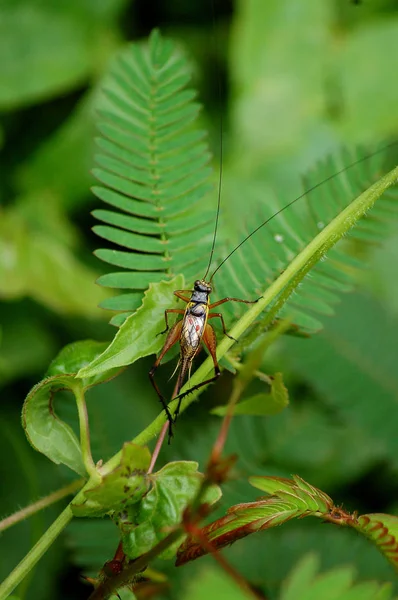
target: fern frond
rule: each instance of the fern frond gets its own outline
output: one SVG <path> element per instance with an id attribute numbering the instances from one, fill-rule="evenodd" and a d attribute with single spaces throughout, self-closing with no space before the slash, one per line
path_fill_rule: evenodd
<path id="1" fill-rule="evenodd" d="M 188 63 L 170 41 L 164 39 L 155 30 L 146 45 L 131 44 L 111 69 L 108 83 L 105 90 L 105 108 L 101 110 L 98 128 L 103 136 L 97 140 L 101 152 L 96 158 L 97 166 L 93 173 L 103 185 L 93 190 L 97 197 L 116 210 L 95 210 L 93 214 L 103 224 L 93 227 L 96 234 L 115 246 L 95 251 L 98 257 L 119 270 L 102 276 L 98 281 L 101 285 L 131 291 L 102 302 L 103 308 L 127 312 L 134 311 L 141 303 L 142 293 L 151 282 L 158 282 L 182 272 L 189 278 L 201 275 L 205 268 L 215 212 L 204 210 L 203 199 L 212 187 L 209 181 L 211 170 L 208 166 L 210 155 L 204 139 L 205 133 L 192 128 L 201 106 L 193 101 L 196 93 L 186 87 L 189 77 Z"/>
<path id="2" fill-rule="evenodd" d="M 326 183 L 276 217 L 249 240 L 217 273 L 217 292 L 220 297 L 232 295 L 250 299 L 262 290 L 265 282 L 271 283 L 287 266 L 291 261 L 320 231 L 356 197 L 373 183 L 394 164 L 390 145 L 385 149 Z M 391 232 L 398 214 L 398 190 L 390 188 L 372 209 L 350 233 L 351 247 L 345 240 L 328 252 L 327 258 L 311 270 L 311 277 L 307 277 L 298 292 L 287 301 L 281 313 L 308 332 L 316 331 L 322 327 L 317 315 L 333 315 L 333 307 L 339 300 L 341 293 L 351 291 L 354 286 L 353 274 L 364 265 L 354 256 L 363 254 L 365 247 L 381 243 Z M 324 161 L 305 178 L 304 189 L 308 189 L 364 156 L 364 152 L 358 149 L 351 153 L 344 152 L 338 157 Z M 286 202 L 285 198 L 282 204 L 276 196 L 266 200 L 257 213 L 247 224 L 248 232 L 281 208 Z M 240 304 L 228 303 L 223 310 L 230 322 L 240 317 L 244 310 Z M 224 255 L 232 249 L 223 248 Z M 218 261 L 223 258 L 219 253 Z"/>
<path id="3" fill-rule="evenodd" d="M 105 90 L 106 106 L 100 113 L 99 129 L 102 135 L 98 142 L 100 152 L 94 174 L 103 186 L 94 188 L 95 195 L 116 210 L 97 209 L 93 215 L 102 223 L 93 230 L 114 247 L 97 250 L 96 256 L 118 269 L 101 277 L 98 282 L 105 286 L 129 291 L 104 301 L 101 307 L 123 312 L 112 320 L 117 325 L 141 304 L 142 294 L 151 282 L 158 282 L 180 273 L 188 280 L 200 277 L 205 269 L 212 233 L 214 210 L 204 207 L 204 199 L 210 188 L 208 163 L 210 158 L 203 132 L 192 128 L 200 107 L 193 101 L 195 92 L 185 87 L 189 79 L 187 63 L 171 42 L 162 39 L 158 32 L 153 32 L 147 45 L 131 45 L 113 67 Z M 312 239 L 359 194 L 386 172 L 389 150 L 386 149 L 316 189 L 305 199 L 290 207 L 249 240 L 222 268 L 215 279 L 217 295 L 250 298 L 274 280 Z M 307 332 L 321 328 L 317 315 L 331 315 L 341 293 L 352 289 L 353 274 L 360 266 L 359 261 L 341 244 L 328 254 L 328 259 L 313 269 L 300 292 L 291 296 L 281 311 Z M 398 212 L 397 191 L 389 191 L 352 234 L 358 253 L 366 245 L 378 243 L 388 234 L 390 221 Z M 358 150 L 353 153 L 344 152 L 337 158 L 322 162 L 304 181 L 307 189 L 361 157 L 362 153 Z M 247 232 L 283 206 L 276 197 L 269 198 L 247 222 Z M 231 303 L 225 306 L 225 316 L 230 323 L 240 317 L 244 309 L 241 304 Z M 219 260 L 232 249 L 218 246 Z M 244 193 L 250 196 L 252 185 Z"/>

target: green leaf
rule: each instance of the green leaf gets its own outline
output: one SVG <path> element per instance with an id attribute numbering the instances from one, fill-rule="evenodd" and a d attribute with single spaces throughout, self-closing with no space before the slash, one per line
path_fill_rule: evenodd
<path id="1" fill-rule="evenodd" d="M 19 107 L 62 94 L 81 86 L 98 67 L 98 63 L 103 60 L 102 55 L 114 45 L 110 31 L 110 14 L 114 19 L 120 8 L 120 0 L 112 6 L 104 6 L 102 10 L 97 10 L 92 2 L 60 2 L 55 6 L 50 0 L 46 0 L 34 5 L 28 0 L 11 0 L 2 3 L 2 17 L 0 35 L 0 59 L 3 66 L 0 78 L 0 108 Z"/>
<path id="2" fill-rule="evenodd" d="M 302 558 L 298 564 L 291 573 L 288 580 L 284 585 L 282 589 L 281 600 L 291 600 L 306 591 L 319 570 L 320 562 L 318 558 L 315 554 L 308 554 Z"/>
<path id="3" fill-rule="evenodd" d="M 236 144 L 235 153 L 240 154 L 239 159 L 243 167 L 265 170 L 268 156 L 275 156 L 285 149 L 291 154 L 293 150 L 304 147 L 303 140 L 310 137 L 323 126 L 323 136 L 327 135 L 328 130 L 324 115 L 324 97 L 326 93 L 320 71 L 322 67 L 328 72 L 333 40 L 330 30 L 333 26 L 333 12 L 329 3 L 301 3 L 296 5 L 296 10 L 293 17 L 289 0 L 265 2 L 245 3 L 240 4 L 235 26 L 232 30 L 232 40 L 230 52 L 234 78 L 232 82 L 235 100 L 233 113 Z M 250 154 L 242 157 L 241 147 L 249 149 Z M 296 22 L 306 23 L 298 32 Z M 269 135 L 258 135 L 259 131 L 269 130 Z M 308 31 L 317 31 L 317 36 L 310 36 Z M 267 84 L 264 89 L 261 82 Z M 267 44 L 262 43 L 267 38 Z"/>
<path id="4" fill-rule="evenodd" d="M 134 505 L 116 517 L 117 523 L 122 532 L 123 550 L 129 558 L 133 559 L 148 551 L 167 535 L 171 527 L 180 524 L 185 507 L 195 498 L 204 476 L 197 471 L 199 465 L 195 462 L 181 461 L 169 463 L 151 477 L 152 488 L 138 505 Z M 211 486 L 204 495 L 203 502 L 213 503 L 217 501 L 221 494 L 219 486 Z M 172 558 L 181 540 L 175 543 L 160 555 L 161 558 Z"/>
<path id="5" fill-rule="evenodd" d="M 351 566 L 343 566 L 318 574 L 321 560 L 315 555 L 311 553 L 302 558 L 292 571 L 283 585 L 280 600 L 315 600 L 319 598 L 323 600 L 392 600 L 392 592 L 391 585 L 387 584 L 382 585 L 372 581 L 360 583 L 354 583 L 354 572 Z"/>
<path id="6" fill-rule="evenodd" d="M 398 320 L 396 315 L 383 309 L 383 305 L 366 294 L 356 294 L 345 298 L 336 318 L 327 326 L 322 334 L 314 337 L 305 343 L 305 349 L 293 339 L 284 339 L 283 350 L 289 364 L 288 368 L 300 373 L 305 379 L 306 385 L 315 390 L 338 416 L 344 429 L 356 430 L 363 439 L 361 452 L 368 453 L 369 447 L 368 461 L 389 462 L 395 470 L 398 465 L 398 439 L 395 420 L 391 418 L 396 409 L 396 391 L 398 387 L 398 375 L 395 368 L 396 360 L 395 352 L 398 333 Z M 347 470 L 352 460 L 352 451 L 348 450 L 351 458 L 343 459 L 347 464 L 343 472 Z M 360 460 L 357 455 L 356 462 Z"/>
<path id="7" fill-rule="evenodd" d="M 161 336 L 156 335 L 164 329 L 164 311 L 177 305 L 177 299 L 173 296 L 172 291 L 183 288 L 183 277 L 175 277 L 172 281 L 150 285 L 144 296 L 142 306 L 123 323 L 114 339 L 104 352 L 89 364 L 78 372 L 77 376 L 81 378 L 92 377 L 114 368 L 128 365 L 143 357 L 157 352 L 164 342 Z"/>
<path id="8" fill-rule="evenodd" d="M 336 66 L 341 72 L 341 84 L 345 90 L 345 114 L 344 131 L 350 135 L 353 131 L 362 129 L 365 123 L 368 136 L 373 136 L 387 127 L 390 121 L 391 113 L 396 105 L 398 98 L 397 87 L 388 85 L 391 71 L 398 68 L 398 62 L 396 50 L 396 43 L 398 32 L 398 24 L 396 19 L 376 19 L 363 26 L 354 28 L 341 50 L 336 56 Z M 361 68 L 357 58 L 365 51 L 371 58 L 371 67 L 375 74 L 375 78 L 370 82 L 365 68 Z M 384 89 L 383 99 L 379 98 L 375 90 Z M 391 57 L 390 61 L 385 61 L 387 56 Z M 363 100 L 367 97 L 368 101 Z M 355 71 L 355 77 L 352 76 Z"/>
<path id="9" fill-rule="evenodd" d="M 276 414 L 282 410 L 288 405 L 289 401 L 288 391 L 283 382 L 282 373 L 275 373 L 273 377 L 271 377 L 271 395 L 273 403 L 276 411 L 271 414 Z"/>
<path id="10" fill-rule="evenodd" d="M 200 570 L 188 583 L 181 597 L 184 600 L 208 600 L 214 598 L 218 600 L 248 600 L 248 594 L 242 591 L 234 580 L 220 569 L 216 569 L 213 567 L 208 567 Z"/>
<path id="11" fill-rule="evenodd" d="M 33 447 L 44 454 L 51 460 L 57 464 L 64 464 L 81 475 L 85 475 L 85 469 L 83 465 L 80 444 L 70 426 L 58 418 L 54 410 L 54 396 L 57 391 L 68 390 L 75 394 L 79 388 L 85 389 L 108 379 L 116 374 L 117 370 L 109 370 L 99 377 L 95 377 L 81 381 L 75 378 L 76 370 L 89 362 L 103 350 L 106 344 L 89 340 L 68 344 L 59 354 L 50 365 L 46 378 L 32 388 L 25 400 L 22 415 L 23 424 L 27 438 Z"/>
<path id="12" fill-rule="evenodd" d="M 75 516 L 83 516 L 100 517 L 112 511 L 122 510 L 126 507 L 140 501 L 148 489 L 149 481 L 146 474 L 150 463 L 150 452 L 146 447 L 138 446 L 132 443 L 125 443 L 123 447 L 120 464 L 109 473 L 103 476 L 100 483 L 84 489 L 84 498 L 78 503 L 72 504 L 72 509 Z"/>
<path id="13" fill-rule="evenodd" d="M 96 255 L 110 264 L 124 269 L 99 278 L 102 286 L 132 290 L 139 297 L 149 284 L 184 272 L 186 278 L 197 278 L 203 273 L 207 261 L 215 211 L 208 212 L 203 200 L 210 189 L 208 164 L 210 155 L 203 141 L 204 133 L 192 128 L 200 107 L 192 101 L 195 93 L 185 88 L 189 78 L 189 65 L 171 41 L 162 38 L 158 31 L 154 31 L 146 45 L 133 44 L 126 49 L 111 68 L 104 92 L 98 124 L 102 137 L 97 141 L 101 152 L 96 158 L 98 166 L 93 173 L 104 186 L 94 188 L 95 195 L 119 211 L 96 210 L 93 215 L 106 224 L 94 227 L 96 234 L 122 248 L 115 250 L 99 249 Z M 113 299 L 113 310 L 135 310 L 135 300 L 130 307 L 121 297 Z"/>
<path id="14" fill-rule="evenodd" d="M 260 393 L 244 400 L 236 405 L 233 411 L 233 415 L 251 415 L 264 416 L 278 414 L 289 404 L 287 388 L 283 385 L 282 373 L 276 373 L 271 379 L 271 394 Z M 224 416 L 228 411 L 228 406 L 219 406 L 210 412 L 219 416 Z"/>
<path id="15" fill-rule="evenodd" d="M 16 106 L 50 96 L 74 87 L 83 81 L 89 71 L 89 55 L 86 38 L 85 23 L 76 23 L 67 11 L 49 11 L 39 5 L 34 7 L 22 2 L 16 2 L 2 8 L 2 26 L 0 38 L 0 53 L 1 61 L 5 68 L 2 71 L 0 101 L 2 107 Z M 19 45 L 22 38 L 31 52 L 24 52 Z"/>
<path id="16" fill-rule="evenodd" d="M 75 374 L 81 369 L 87 366 L 97 357 L 102 354 L 104 350 L 107 346 L 107 342 L 100 342 L 92 340 L 81 340 L 67 345 L 61 350 L 55 359 L 51 362 L 46 374 L 46 377 Z M 100 375 L 95 375 L 91 377 L 84 378 L 82 382 L 83 388 L 85 390 L 100 383 L 107 381 L 116 375 L 121 370 L 117 368 L 102 371 Z"/>
<path id="17" fill-rule="evenodd" d="M 17 171 L 19 190 L 28 194 L 36 193 L 39 197 L 50 195 L 52 199 L 51 205 L 48 201 L 44 214 L 46 215 L 49 207 L 60 204 L 67 209 L 83 211 L 83 207 L 89 198 L 87 191 L 93 181 L 89 169 L 94 151 L 94 137 L 95 133 L 93 104 L 96 90 L 84 95 L 68 118 L 56 129 L 52 135 L 46 137 L 42 144 L 22 162 Z"/>
<path id="18" fill-rule="evenodd" d="M 65 216 L 56 210 L 47 208 L 48 203 L 51 207 L 55 201 L 53 197 L 43 193 L 41 198 L 34 197 L 21 199 L 13 208 L 3 212 L 0 224 L 0 297 L 9 300 L 27 296 L 59 313 L 89 316 L 99 316 L 97 305 L 105 296 L 104 291 L 94 285 L 96 273 L 79 261 L 65 242 L 70 235 L 65 220 Z M 39 220 L 36 216 L 43 213 L 47 215 Z M 34 209 L 35 215 L 31 215 Z"/>
<path id="19" fill-rule="evenodd" d="M 325 513 L 330 510 L 333 504 L 331 499 L 325 493 L 306 482 L 298 476 L 294 476 L 293 479 L 285 479 L 277 477 L 259 476 L 261 477 L 251 476 L 249 481 L 253 486 L 272 495 L 282 498 L 289 494 L 297 499 L 301 498 L 305 501 L 306 509 L 313 511 L 317 511 Z"/>

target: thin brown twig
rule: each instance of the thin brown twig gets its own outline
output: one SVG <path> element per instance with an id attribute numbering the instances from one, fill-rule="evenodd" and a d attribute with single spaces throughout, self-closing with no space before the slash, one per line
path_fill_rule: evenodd
<path id="1" fill-rule="evenodd" d="M 220 458 L 226 442 L 231 422 L 234 415 L 234 409 L 240 397 L 241 393 L 240 387 L 235 384 L 229 401 L 227 407 L 227 411 L 222 423 L 219 433 L 215 442 L 213 446 L 209 463 L 213 463 L 217 462 Z"/>
<path id="2" fill-rule="evenodd" d="M 171 532 L 152 549 L 130 563 L 119 573 L 115 576 L 103 582 L 93 591 L 88 600 L 105 600 L 113 593 L 117 590 L 129 584 L 134 578 L 134 576 L 143 571 L 152 560 L 176 541 L 180 537 L 182 532 L 180 527 Z"/>
<path id="3" fill-rule="evenodd" d="M 152 455 L 150 465 L 148 469 L 147 474 L 151 474 L 155 466 L 156 462 L 164 441 L 167 432 L 170 424 L 168 420 L 166 420 L 159 435 Z"/>

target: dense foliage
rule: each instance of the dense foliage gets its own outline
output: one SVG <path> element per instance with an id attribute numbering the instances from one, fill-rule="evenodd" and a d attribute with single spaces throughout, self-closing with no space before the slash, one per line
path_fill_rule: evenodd
<path id="1" fill-rule="evenodd" d="M 1 332 L 0 375 L 3 388 L 0 429 L 2 490 L 0 512 L 4 517 L 62 487 L 77 491 L 69 468 L 84 476 L 86 467 L 76 435 L 79 427 L 71 390 L 79 403 L 87 389 L 93 460 L 108 460 L 123 447 L 121 469 L 137 464 L 125 512 L 125 482 L 116 468 L 91 484 L 89 494 L 73 503 L 74 520 L 15 591 L 16 598 L 87 598 L 90 592 L 78 575 L 95 575 L 116 550 L 119 530 L 108 519 L 89 519 L 113 512 L 130 559 L 150 550 L 171 524 L 178 524 L 184 503 L 198 493 L 197 461 L 203 472 L 221 424 L 219 416 L 231 393 L 228 373 L 178 419 L 172 446 L 164 447 L 152 479 L 146 477 L 150 452 L 123 442 L 151 440 L 142 434 L 159 413 L 158 400 L 145 375 L 163 341 L 157 334 L 174 289 L 192 285 L 192 278 L 203 276 L 209 255 L 217 193 L 211 192 L 210 157 L 202 130 L 208 127 L 213 154 L 219 156 L 221 113 L 224 145 L 222 207 L 214 266 L 252 229 L 307 188 L 367 154 L 395 134 L 398 125 L 397 102 L 398 13 L 393 2 L 304 1 L 294 8 L 289 0 L 239 2 L 234 7 L 215 1 L 205 12 L 202 1 L 183 7 L 176 1 L 149 11 L 148 3 L 123 0 L 56 2 L 19 0 L 2 4 L 0 98 L 2 135 L 0 253 Z M 278 336 L 288 327 L 282 323 L 253 351 L 271 318 L 255 315 L 235 335 L 251 330 L 240 347 L 249 351 L 248 370 L 232 388 L 242 393 L 255 370 L 265 374 L 246 389 L 246 406 L 232 422 L 225 453 L 239 456 L 208 527 L 220 548 L 237 539 L 224 555 L 248 581 L 271 598 L 305 598 L 304 582 L 315 598 L 334 585 L 337 598 L 391 598 L 395 577 L 396 549 L 387 536 L 398 538 L 396 521 L 380 513 L 396 514 L 398 437 L 396 394 L 397 283 L 393 273 L 397 249 L 396 192 L 387 193 L 322 263 L 325 245 L 306 254 L 287 291 L 271 293 L 290 261 L 361 193 L 397 163 L 392 146 L 287 209 L 234 254 L 215 277 L 215 296 L 257 297 L 270 284 L 267 308 L 272 317 L 282 299 L 295 336 Z M 208 556 L 177 569 L 172 561 L 158 561 L 154 567 L 167 574 L 171 588 L 158 587 L 165 597 L 246 597 Z M 62 508 L 55 504 L 2 533 L 0 575 L 2 581 L 50 525 Z M 149 45 L 126 48 L 126 41 L 146 36 L 154 26 L 181 44 L 176 46 L 155 33 Z M 122 324 L 112 346 L 115 328 L 138 307 L 149 284 L 170 279 L 145 293 L 144 310 Z M 223 311 L 229 328 L 248 310 L 231 304 Z M 201 113 L 187 82 L 191 73 L 207 109 Z M 159 386 L 172 393 L 167 378 L 174 369 L 174 362 L 159 371 Z M 349 222 L 337 224 L 328 239 L 335 241 L 354 223 L 354 211 Z M 179 553 L 181 563 L 197 550 L 197 540 L 188 540 Z M 25 403 L 23 421 L 29 441 L 52 461 L 29 446 L 19 420 L 24 398 L 42 376 Z M 235 354 L 228 353 L 221 363 L 232 371 L 240 368 Z M 89 193 L 94 154 L 96 158 L 96 198 Z M 344 529 L 312 519 L 284 522 L 308 514 L 348 528 Z M 202 492 L 209 503 L 219 498 L 216 486 Z M 160 219 L 151 201 L 163 193 Z M 260 501 L 249 479 L 271 498 Z M 282 476 L 279 488 L 261 477 Z M 154 72 L 144 70 L 146 53 L 151 56 Z M 247 534 L 280 523 L 280 527 L 251 536 Z M 46 408 L 55 400 L 59 420 Z M 81 381 L 70 376 L 83 367 Z M 96 237 L 90 233 L 94 209 Z M 373 539 L 385 557 L 365 537 Z"/>

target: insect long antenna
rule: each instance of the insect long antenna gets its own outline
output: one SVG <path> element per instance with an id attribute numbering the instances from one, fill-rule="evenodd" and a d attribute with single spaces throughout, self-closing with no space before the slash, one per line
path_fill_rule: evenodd
<path id="1" fill-rule="evenodd" d="M 218 228 L 220 210 L 221 200 L 222 177 L 223 165 L 223 126 L 222 111 L 220 111 L 219 131 L 220 135 L 220 141 L 219 156 L 220 164 L 218 186 L 218 196 L 216 214 L 213 238 L 209 259 L 206 271 L 202 279 L 206 280 L 213 258 L 215 247 Z M 214 0 L 211 3 L 212 8 L 213 24 L 214 33 L 213 38 L 216 54 L 217 55 L 218 46 L 216 32 L 216 22 Z M 220 105 L 221 107 L 222 94 L 220 77 L 218 77 L 218 93 Z"/>
<path id="2" fill-rule="evenodd" d="M 277 216 L 301 199 L 315 190 L 327 182 L 332 180 L 343 173 L 347 171 L 351 168 L 361 163 L 393 146 L 397 145 L 397 142 L 395 141 L 374 152 L 368 154 L 353 162 L 336 172 L 319 182 L 295 198 L 264 221 L 242 240 L 221 262 L 216 268 L 212 274 L 209 281 L 211 283 L 214 276 L 228 259 L 248 240 Z"/>
<path id="3" fill-rule="evenodd" d="M 219 171 L 218 192 L 217 208 L 216 213 L 214 232 L 213 237 L 212 246 L 207 267 L 203 280 L 206 280 L 212 261 L 213 255 L 214 253 L 217 234 L 219 218 L 220 211 L 221 197 L 222 178 L 223 160 L 223 152 L 222 135 L 223 131 L 222 122 L 222 114 L 220 117 L 220 167 Z"/>

